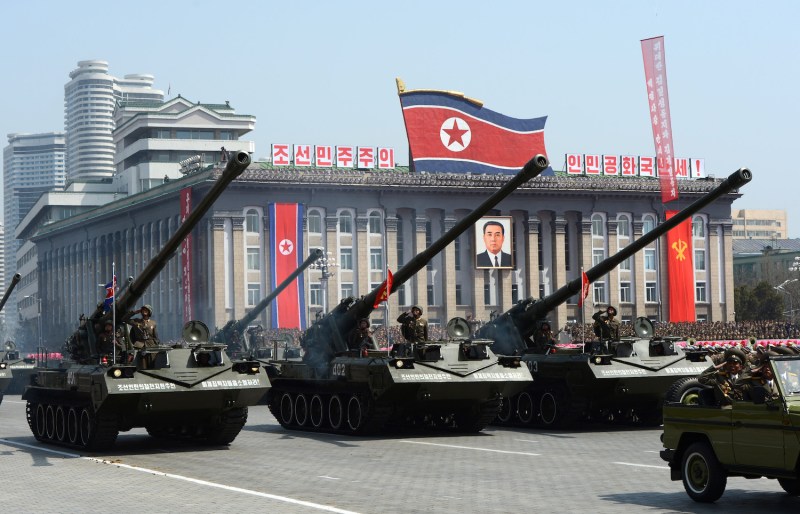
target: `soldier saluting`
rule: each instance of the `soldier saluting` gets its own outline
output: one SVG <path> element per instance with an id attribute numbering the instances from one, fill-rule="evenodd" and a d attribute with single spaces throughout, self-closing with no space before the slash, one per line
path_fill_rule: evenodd
<path id="1" fill-rule="evenodd" d="M 152 307 L 146 304 L 136 311 L 129 311 L 123 316 L 121 321 L 131 326 L 131 341 L 135 348 L 158 346 L 160 343 L 158 335 L 156 322 L 151 318 L 152 314 Z M 141 318 L 132 318 L 136 314 L 140 314 Z"/>
<path id="2" fill-rule="evenodd" d="M 410 343 L 420 343 L 428 340 L 428 323 L 426 319 L 422 317 L 422 309 L 417 306 L 413 306 L 410 313 L 405 311 L 396 319 L 401 325 L 401 331 L 404 338 Z"/>

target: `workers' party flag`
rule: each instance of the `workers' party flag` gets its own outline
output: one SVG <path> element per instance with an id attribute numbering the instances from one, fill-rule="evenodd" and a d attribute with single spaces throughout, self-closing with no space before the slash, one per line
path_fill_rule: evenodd
<path id="1" fill-rule="evenodd" d="M 493 173 L 516 173 L 536 154 L 546 154 L 544 139 L 544 127 L 547 117 L 528 119 L 517 119 L 483 108 L 482 103 L 455 92 L 424 90 L 405 91 L 403 83 L 398 78 L 398 90 L 407 132 L 411 156 L 415 171 Z M 553 175 L 552 169 L 548 169 L 542 175 Z"/>
<path id="2" fill-rule="evenodd" d="M 377 308 L 382 301 L 387 301 L 392 288 L 393 278 L 392 272 L 387 268 L 387 276 L 386 280 L 382 283 L 377 293 L 373 308 Z"/>
<path id="3" fill-rule="evenodd" d="M 693 255 L 692 242 L 692 229 L 691 218 L 688 218 L 667 233 L 667 258 L 669 293 L 669 321 L 674 322 L 694 322 L 696 317 L 695 304 Z M 678 211 L 666 211 L 666 219 L 672 218 Z"/>
<path id="4" fill-rule="evenodd" d="M 270 239 L 270 264 L 271 287 L 274 289 L 299 267 L 302 263 L 300 256 L 304 254 L 302 246 L 303 239 L 302 232 L 303 205 L 294 203 L 271 203 L 269 207 Z M 300 274 L 290 285 L 283 290 L 271 304 L 271 328 L 293 328 L 304 329 L 306 325 L 304 290 L 305 292 L 304 275 Z"/>
<path id="5" fill-rule="evenodd" d="M 590 282 L 586 273 L 581 268 L 581 292 L 580 296 L 578 300 L 578 306 L 582 308 L 584 301 L 587 297 L 589 293 Z"/>

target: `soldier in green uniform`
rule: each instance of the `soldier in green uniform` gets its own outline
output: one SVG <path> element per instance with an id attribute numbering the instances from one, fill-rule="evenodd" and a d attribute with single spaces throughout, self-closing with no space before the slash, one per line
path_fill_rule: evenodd
<path id="1" fill-rule="evenodd" d="M 723 363 L 713 365 L 702 372 L 698 379 L 701 384 L 711 387 L 713 391 L 716 402 L 720 405 L 727 406 L 731 405 L 733 399 L 740 399 L 738 395 L 738 391 L 734 390 L 733 386 L 743 368 L 746 357 L 742 351 L 737 349 L 731 349 L 725 351 Z"/>
<path id="2" fill-rule="evenodd" d="M 773 351 L 769 351 L 762 354 L 758 365 L 747 372 L 743 372 L 735 382 L 733 386 L 735 395 L 746 401 L 754 401 L 753 394 L 754 387 L 761 387 L 765 389 L 767 399 L 773 399 L 779 397 L 777 386 L 775 384 L 773 372 L 769 364 L 769 358 L 779 354 Z"/>
<path id="3" fill-rule="evenodd" d="M 401 330 L 403 337 L 410 343 L 420 343 L 428 340 L 428 323 L 426 319 L 422 317 L 422 309 L 417 306 L 413 306 L 410 312 L 404 312 L 396 319 L 401 325 Z"/>
<path id="4" fill-rule="evenodd" d="M 348 347 L 352 350 L 377 349 L 376 345 L 370 331 L 370 324 L 369 319 L 363 318 L 358 321 L 358 326 L 353 329 L 348 336 Z"/>
<path id="5" fill-rule="evenodd" d="M 593 326 L 595 334 L 603 340 L 620 341 L 620 325 L 619 321 L 615 319 L 617 312 L 616 308 L 609 305 L 605 311 L 599 311 L 592 316 L 594 320 L 594 324 Z"/>
<path id="6" fill-rule="evenodd" d="M 131 342 L 135 348 L 139 349 L 145 347 L 149 347 L 158 346 L 160 343 L 158 335 L 156 322 L 151 318 L 152 314 L 152 307 L 149 305 L 143 305 L 138 311 L 130 311 L 122 317 L 122 322 L 131 326 Z M 136 314 L 140 314 L 141 318 L 131 318 Z"/>

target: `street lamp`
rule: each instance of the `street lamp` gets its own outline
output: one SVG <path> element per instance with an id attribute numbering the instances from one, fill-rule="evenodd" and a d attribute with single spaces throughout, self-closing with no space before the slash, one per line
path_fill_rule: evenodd
<path id="1" fill-rule="evenodd" d="M 338 265 L 335 258 L 329 250 L 324 255 L 313 263 L 309 268 L 320 270 L 321 272 L 320 280 L 322 299 L 322 313 L 327 312 L 327 309 L 328 278 L 332 275 L 333 271 Z"/>

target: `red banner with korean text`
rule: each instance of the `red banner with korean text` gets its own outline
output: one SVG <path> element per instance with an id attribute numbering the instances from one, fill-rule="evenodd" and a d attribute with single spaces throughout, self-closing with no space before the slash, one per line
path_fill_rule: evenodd
<path id="1" fill-rule="evenodd" d="M 673 142 L 667 83 L 664 44 L 664 38 L 662 36 L 643 40 L 641 44 L 644 63 L 650 118 L 658 163 L 659 176 L 661 184 L 662 202 L 666 203 L 678 198 L 678 191 L 677 182 L 673 169 L 674 147 Z"/>
<path id="2" fill-rule="evenodd" d="M 667 233 L 667 265 L 669 289 L 669 322 L 692 322 L 696 321 L 695 302 L 695 289 L 692 242 L 692 226 L 690 217 Z M 666 211 L 667 220 L 673 217 L 678 211 Z"/>
<path id="3" fill-rule="evenodd" d="M 190 232 L 181 244 L 181 279 L 183 287 L 183 321 L 185 323 L 193 319 L 192 298 L 192 261 L 191 257 L 192 237 Z M 192 191 L 191 187 L 186 187 L 181 190 L 180 195 L 180 223 L 183 224 L 191 212 L 191 207 Z"/>
<path id="4" fill-rule="evenodd" d="M 285 280 L 302 264 L 303 246 L 303 205 L 295 203 L 269 203 L 270 242 L 269 246 L 271 267 L 270 271 L 271 283 L 273 289 Z M 271 328 L 289 328 L 306 329 L 305 283 L 304 275 L 300 274 L 295 281 L 283 290 L 271 304 Z"/>

